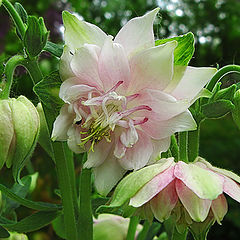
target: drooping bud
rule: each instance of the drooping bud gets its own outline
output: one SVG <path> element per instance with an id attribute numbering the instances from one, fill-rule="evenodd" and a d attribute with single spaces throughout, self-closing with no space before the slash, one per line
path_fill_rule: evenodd
<path id="1" fill-rule="evenodd" d="M 24 96 L 21 96 L 16 99 L 14 98 L 0 101 L 0 168 L 2 168 L 5 163 L 8 168 L 12 167 L 13 175 L 15 180 L 19 180 L 20 171 L 24 166 L 26 162 L 30 157 L 33 151 L 36 144 L 39 133 L 40 123 L 39 116 L 37 111 L 33 104 Z"/>
<path id="2" fill-rule="evenodd" d="M 235 106 L 235 107 L 232 112 L 232 116 L 234 121 L 239 129 L 240 129 L 240 88 L 239 90 L 235 92 L 233 100 L 233 102 Z"/>

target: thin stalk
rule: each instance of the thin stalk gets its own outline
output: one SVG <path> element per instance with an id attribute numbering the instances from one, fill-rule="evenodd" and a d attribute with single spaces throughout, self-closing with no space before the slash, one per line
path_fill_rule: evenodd
<path id="1" fill-rule="evenodd" d="M 145 240 L 149 229 L 151 225 L 150 224 L 148 220 L 145 220 L 144 225 L 143 223 L 143 228 L 139 234 L 137 238 L 137 240 Z"/>
<path id="2" fill-rule="evenodd" d="M 188 162 L 188 132 L 180 132 L 179 135 L 179 158 L 181 161 Z"/>
<path id="3" fill-rule="evenodd" d="M 133 216 L 130 218 L 129 227 L 128 225 L 128 230 L 126 240 L 134 240 L 135 238 L 137 226 L 139 223 L 139 217 L 137 216 Z"/>
<path id="4" fill-rule="evenodd" d="M 93 221 L 92 216 L 91 197 L 91 193 L 92 189 L 91 182 L 91 169 L 82 169 L 81 175 L 80 178 L 81 178 L 80 183 L 80 191 L 79 189 L 80 195 L 80 208 L 79 217 L 80 215 L 79 222 L 79 239 L 82 240 L 92 240 L 93 238 Z"/>
<path id="5" fill-rule="evenodd" d="M 177 162 L 179 159 L 179 149 L 175 135 L 172 135 L 171 138 L 171 143 L 170 148 L 172 155 Z"/>
<path id="6" fill-rule="evenodd" d="M 2 0 L 2 3 L 5 8 L 6 9 L 13 20 L 15 24 L 22 39 L 23 39 L 26 29 L 26 28 L 21 18 L 16 10 L 12 4 L 7 0 Z"/>
<path id="7" fill-rule="evenodd" d="M 193 131 L 189 131 L 188 134 L 188 156 L 189 162 L 193 162 L 199 154 L 199 143 L 200 129 L 200 125 L 198 125 L 197 130 Z"/>

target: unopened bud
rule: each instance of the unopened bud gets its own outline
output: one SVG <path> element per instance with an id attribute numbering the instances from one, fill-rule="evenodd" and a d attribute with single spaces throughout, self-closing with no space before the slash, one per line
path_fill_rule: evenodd
<path id="1" fill-rule="evenodd" d="M 25 234 L 15 233 L 11 233 L 10 238 L 9 236 L 8 240 L 28 240 L 28 238 Z"/>
<path id="2" fill-rule="evenodd" d="M 9 169 L 12 165 L 13 175 L 15 180 L 19 179 L 19 175 L 21 170 L 24 166 L 26 162 L 30 157 L 33 151 L 36 144 L 40 126 L 39 116 L 37 111 L 33 104 L 24 96 L 21 96 L 16 99 L 14 98 L 2 100 L 0 102 L 0 168 L 2 168 L 5 163 Z"/>

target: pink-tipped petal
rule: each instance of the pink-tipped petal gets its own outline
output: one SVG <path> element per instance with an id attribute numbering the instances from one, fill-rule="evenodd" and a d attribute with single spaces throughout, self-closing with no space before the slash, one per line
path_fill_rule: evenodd
<path id="1" fill-rule="evenodd" d="M 175 88 L 171 93 L 172 95 L 178 99 L 185 99 L 192 100 L 201 90 L 208 82 L 216 72 L 218 70 L 214 68 L 203 68 L 187 67 L 183 76 L 181 80 L 175 82 L 179 82 L 178 83 Z"/>
<path id="2" fill-rule="evenodd" d="M 191 163 L 187 164 L 181 161 L 179 161 L 176 165 L 174 175 L 179 179 L 200 198 L 205 199 L 213 200 L 217 198 L 219 195 L 223 193 L 223 185 L 224 179 L 220 176 L 211 171 L 202 168 L 196 165 Z"/>
<path id="3" fill-rule="evenodd" d="M 226 214 L 228 210 L 228 207 L 226 199 L 224 195 L 222 194 L 220 195 L 219 195 L 217 199 L 213 200 L 212 203 L 211 208 L 215 218 L 217 220 L 218 224 L 221 224 L 221 222 Z"/>
<path id="4" fill-rule="evenodd" d="M 123 46 L 127 54 L 128 55 L 132 54 L 137 51 L 144 49 L 144 48 L 153 47 L 154 45 L 153 23 L 156 15 L 159 10 L 159 8 L 157 8 L 141 17 L 137 17 L 132 19 L 125 25 L 122 28 L 116 36 L 114 42 L 119 43 Z"/>
<path id="5" fill-rule="evenodd" d="M 201 199 L 184 184 L 181 180 L 177 179 L 176 182 L 176 188 L 178 196 L 182 203 L 185 208 L 193 220 L 197 222 L 203 222 L 206 218 L 209 212 L 211 205 L 212 200 L 202 199 Z"/>
<path id="6" fill-rule="evenodd" d="M 110 37 L 108 37 L 105 42 L 101 51 L 99 58 L 99 72 L 101 80 L 102 80 L 105 91 L 109 90 L 113 87 L 119 82 L 123 81 L 123 86 L 119 87 L 121 88 L 128 85 L 128 83 L 130 75 L 130 70 L 127 57 L 122 46 L 120 44 L 114 43 L 112 41 Z"/>
<path id="7" fill-rule="evenodd" d="M 82 45 L 86 43 L 90 44 L 94 44 L 100 47 L 102 47 L 104 41 L 107 36 L 102 30 L 95 25 L 92 24 L 78 19 L 77 17 L 66 11 L 64 11 L 62 15 L 65 29 L 64 34 L 65 44 L 69 46 L 72 50 L 82 47 Z"/>
<path id="8" fill-rule="evenodd" d="M 68 134 L 67 136 L 68 129 L 72 126 L 74 118 L 75 118 L 75 114 L 72 112 L 69 104 L 64 104 L 61 109 L 60 112 L 59 116 L 56 119 L 53 125 L 53 129 L 52 133 L 51 138 L 54 142 L 56 140 L 60 141 L 64 141 L 68 139 Z"/>
<path id="9" fill-rule="evenodd" d="M 153 119 L 149 118 L 147 122 L 141 125 L 142 130 L 145 132 L 154 139 L 162 139 L 168 137 L 177 132 L 195 130 L 197 126 L 190 112 L 188 110 L 170 119 L 163 121 L 157 121 L 157 119 Z"/>
<path id="10" fill-rule="evenodd" d="M 173 181 L 170 183 L 160 192 L 153 198 L 151 199 L 150 204 L 152 211 L 155 217 L 158 221 L 162 222 L 169 218 L 170 215 L 178 200 L 178 196 L 176 192 L 175 185 L 175 181 Z"/>
<path id="11" fill-rule="evenodd" d="M 97 46 L 88 44 L 85 44 L 84 46 L 76 50 L 75 54 L 73 55 L 72 60 L 70 64 L 71 68 L 75 75 L 79 80 L 78 81 L 83 84 L 98 88 L 99 90 L 103 89 L 103 84 L 100 79 L 98 71 L 98 57 L 100 50 L 101 49 Z"/>
<path id="12" fill-rule="evenodd" d="M 231 179 L 227 177 L 224 176 L 224 192 L 230 196 L 230 197 L 239 202 L 240 202 L 240 185 Z"/>
<path id="13" fill-rule="evenodd" d="M 175 179 L 174 172 L 174 167 L 172 166 L 166 170 L 165 171 L 160 173 L 151 180 L 140 189 L 135 196 L 132 197 L 129 204 L 134 207 L 139 207 L 146 203 L 150 200 L 160 192 L 169 184 Z"/>
<path id="14" fill-rule="evenodd" d="M 173 53 L 175 48 L 177 44 L 176 40 L 163 45 L 159 45 L 159 46 L 147 49 L 137 54 L 130 60 L 131 74 L 131 79 L 128 91 L 129 94 L 137 93 L 140 90 L 147 88 L 153 89 L 162 90 L 168 85 L 171 80 L 173 73 L 173 61 L 174 57 Z"/>
<path id="15" fill-rule="evenodd" d="M 141 131 L 137 131 L 138 133 L 138 141 L 132 146 L 134 147 L 127 148 L 126 151 L 125 155 L 120 159 L 119 158 L 119 162 L 124 169 L 128 170 L 132 170 L 132 169 L 136 170 L 141 168 L 145 166 L 150 159 L 151 155 L 153 151 L 153 147 L 152 145 L 151 138 Z"/>

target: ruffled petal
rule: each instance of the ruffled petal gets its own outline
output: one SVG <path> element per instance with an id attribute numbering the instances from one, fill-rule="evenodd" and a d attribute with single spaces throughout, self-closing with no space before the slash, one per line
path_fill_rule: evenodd
<path id="1" fill-rule="evenodd" d="M 207 218 L 211 205 L 212 200 L 202 199 L 201 199 L 185 185 L 182 181 L 177 179 L 176 182 L 176 188 L 178 196 L 183 205 L 193 220 L 197 222 L 202 222 Z"/>
<path id="2" fill-rule="evenodd" d="M 147 48 L 154 46 L 154 44 L 153 23 L 156 15 L 159 10 L 159 8 L 157 8 L 141 17 L 137 17 L 132 19 L 125 25 L 122 28 L 116 36 L 114 42 L 119 43 L 123 46 L 127 54 L 128 55 L 133 54 L 133 53 L 142 49 Z"/>
<path id="3" fill-rule="evenodd" d="M 178 196 L 176 192 L 175 185 L 175 181 L 173 181 L 170 183 L 160 192 L 152 199 L 151 199 L 150 203 L 151 209 L 155 217 L 158 221 L 162 222 L 169 218 L 170 215 L 178 200 Z"/>
<path id="4" fill-rule="evenodd" d="M 132 170 L 132 169 L 136 170 L 141 168 L 145 166 L 150 159 L 151 155 L 152 155 L 153 149 L 152 143 L 150 137 L 141 131 L 138 131 L 138 141 L 132 146 L 134 147 L 127 148 L 126 151 L 125 155 L 120 159 L 119 158 L 119 162 L 124 169 L 128 170 Z"/>
<path id="5" fill-rule="evenodd" d="M 109 158 L 110 153 L 113 146 L 113 143 L 110 143 L 108 142 L 104 139 L 101 140 L 101 141 L 94 146 L 94 152 L 92 151 L 89 152 L 88 155 L 87 161 L 85 162 L 83 167 L 86 168 L 97 167 L 99 166 L 105 161 Z"/>
<path id="6" fill-rule="evenodd" d="M 173 166 L 162 172 L 160 173 L 147 183 L 138 191 L 136 195 L 131 198 L 130 201 L 129 205 L 133 206 L 134 207 L 139 207 L 141 206 L 150 200 L 160 192 L 169 184 L 175 179 L 174 172 L 174 168 Z"/>
<path id="7" fill-rule="evenodd" d="M 84 43 L 99 45 L 97 46 L 102 47 L 104 41 L 107 36 L 101 29 L 94 25 L 84 21 L 79 20 L 77 17 L 66 11 L 65 10 L 62 14 L 63 21 L 65 29 L 64 35 L 65 43 L 65 44 L 69 46 L 71 50 L 74 50 L 81 47 Z"/>
<path id="8" fill-rule="evenodd" d="M 122 168 L 119 164 L 117 160 L 113 155 L 111 152 L 107 157 L 107 158 L 103 163 L 102 165 L 93 169 L 94 177 L 94 181 L 96 189 L 99 193 L 105 196 L 106 196 L 117 183 L 123 176 L 126 172 L 126 170 Z"/>
<path id="9" fill-rule="evenodd" d="M 119 82 L 123 82 L 122 86 L 120 88 L 123 86 L 127 86 L 129 81 L 130 73 L 130 68 L 129 66 L 127 57 L 122 46 L 121 45 L 117 43 L 113 43 L 111 37 L 108 37 L 105 42 L 101 51 L 99 58 L 99 73 L 101 80 L 102 80 L 105 91 L 109 91 L 112 88 Z"/>
<path id="10" fill-rule="evenodd" d="M 177 132 L 188 131 L 195 130 L 197 126 L 190 112 L 188 110 L 170 119 L 163 121 L 157 121 L 159 120 L 153 118 L 149 118 L 147 122 L 141 125 L 141 127 L 145 133 L 146 133 L 154 139 L 160 139 L 168 137 Z"/>
<path id="11" fill-rule="evenodd" d="M 211 171 L 202 168 L 196 165 L 191 163 L 187 164 L 181 161 L 180 161 L 176 164 L 174 173 L 177 178 L 179 179 L 190 189 L 200 198 L 204 199 L 208 199 L 212 200 L 216 199 L 219 195 L 223 193 L 223 185 L 224 179 L 220 176 Z"/>
<path id="12" fill-rule="evenodd" d="M 130 59 L 131 75 L 131 79 L 128 91 L 129 94 L 136 93 L 140 90 L 146 88 L 162 90 L 168 85 L 172 78 L 173 74 L 173 63 L 174 57 L 173 53 L 175 48 L 177 44 L 176 40 L 165 44 L 150 48 L 140 52 Z"/>
<path id="13" fill-rule="evenodd" d="M 68 139 L 68 135 L 67 134 L 68 130 L 71 126 L 73 123 L 75 116 L 76 115 L 72 112 L 69 104 L 64 104 L 61 109 L 60 112 L 59 116 L 56 119 L 53 125 L 53 129 L 52 133 L 51 138 L 54 142 L 56 140 L 60 141 L 64 141 Z"/>
<path id="14" fill-rule="evenodd" d="M 213 68 L 198 68 L 187 66 L 183 76 L 181 80 L 175 78 L 176 86 L 171 93 L 172 95 L 178 99 L 185 99 L 192 100 L 201 90 L 208 82 L 213 76 L 216 73 L 217 69 Z M 180 76 L 181 74 L 177 75 Z"/>
<path id="15" fill-rule="evenodd" d="M 221 224 L 221 222 L 226 214 L 228 210 L 228 207 L 226 199 L 224 195 L 222 194 L 220 195 L 219 195 L 217 199 L 213 200 L 212 203 L 211 208 L 215 218 L 217 220 L 218 224 Z"/>
<path id="16" fill-rule="evenodd" d="M 239 202 L 240 202 L 240 185 L 236 183 L 236 182 L 231 179 L 227 177 L 224 177 L 224 192 L 230 196 L 230 197 Z"/>
<path id="17" fill-rule="evenodd" d="M 100 52 L 100 48 L 96 45 L 84 44 L 84 46 L 76 50 L 76 51 L 72 58 L 71 64 L 71 68 L 74 73 L 78 79 L 79 83 L 85 84 L 90 86 L 95 87 L 101 90 L 103 89 L 103 85 L 100 79 L 98 71 L 98 56 Z"/>

